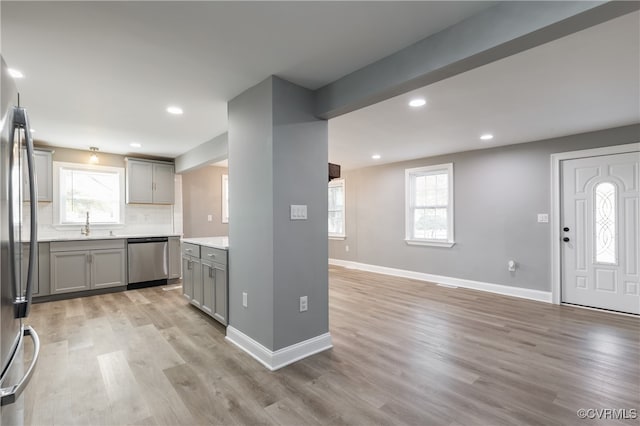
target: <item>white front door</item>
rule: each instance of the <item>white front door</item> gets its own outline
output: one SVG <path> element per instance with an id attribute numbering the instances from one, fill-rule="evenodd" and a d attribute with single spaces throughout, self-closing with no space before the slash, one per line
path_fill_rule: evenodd
<path id="1" fill-rule="evenodd" d="M 640 214 L 640 152 L 627 153 L 561 161 L 562 183 L 562 219 L 561 223 L 562 253 L 562 302 L 637 314 L 640 314 Z"/>

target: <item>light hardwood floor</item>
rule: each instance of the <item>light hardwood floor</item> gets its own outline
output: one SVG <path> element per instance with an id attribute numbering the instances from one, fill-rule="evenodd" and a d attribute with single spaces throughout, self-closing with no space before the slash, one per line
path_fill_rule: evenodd
<path id="1" fill-rule="evenodd" d="M 294 425 L 344 424 L 359 425 L 482 425 L 639 424 L 638 420 L 607 422 L 577 419 L 578 408 L 640 409 L 640 320 L 636 318 L 493 295 L 472 290 L 447 288 L 428 283 L 330 267 L 330 328 L 335 348 L 272 373 L 224 339 L 224 328 L 187 304 L 179 290 L 166 291 L 159 287 L 35 305 L 28 321 L 41 336 L 41 360 L 25 395 L 26 424 L 40 425 L 118 425 L 269 424 Z"/>

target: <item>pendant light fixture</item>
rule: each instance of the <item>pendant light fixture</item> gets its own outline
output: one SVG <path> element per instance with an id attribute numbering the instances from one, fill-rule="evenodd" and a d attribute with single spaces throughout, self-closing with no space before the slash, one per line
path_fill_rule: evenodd
<path id="1" fill-rule="evenodd" d="M 99 163 L 99 159 L 97 153 L 99 150 L 99 148 L 95 147 L 91 147 L 89 148 L 92 153 L 89 159 L 89 163 L 93 164 L 97 164 Z"/>

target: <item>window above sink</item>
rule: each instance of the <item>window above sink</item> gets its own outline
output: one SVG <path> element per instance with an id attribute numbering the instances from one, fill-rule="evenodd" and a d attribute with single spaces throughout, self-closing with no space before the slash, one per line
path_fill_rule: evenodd
<path id="1" fill-rule="evenodd" d="M 91 225 L 123 225 L 125 216 L 124 189 L 124 168 L 73 163 L 54 162 L 54 223 L 62 226 L 67 225 L 76 226 L 85 224 L 89 212 Z"/>

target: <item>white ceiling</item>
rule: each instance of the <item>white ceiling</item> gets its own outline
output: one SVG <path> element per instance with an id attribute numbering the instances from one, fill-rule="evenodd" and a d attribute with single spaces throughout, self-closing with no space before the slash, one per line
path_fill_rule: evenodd
<path id="1" fill-rule="evenodd" d="M 590 131 L 640 122 L 640 13 L 633 13 L 431 85 L 336 118 L 329 121 L 329 159 L 347 169 L 449 153 L 538 140 Z M 427 105 L 414 110 L 406 104 L 411 98 L 425 97 Z M 479 141 L 479 135 L 490 132 L 496 136 L 489 142 Z M 371 154 L 379 154 L 383 157 L 377 161 L 371 159 Z"/>
<path id="2" fill-rule="evenodd" d="M 104 152 L 123 153 L 133 152 L 174 157 L 226 131 L 227 127 L 227 101 L 272 74 L 313 89 L 321 86 L 476 13 L 495 2 L 26 2 L 2 1 L 1 26 L 2 53 L 9 66 L 23 71 L 25 78 L 17 81 L 24 105 L 28 108 L 37 139 L 52 145 L 85 149 L 94 145 Z M 170 116 L 164 110 L 173 103 L 184 108 L 184 116 Z M 128 145 L 133 141 L 144 146 L 135 150 Z"/>

